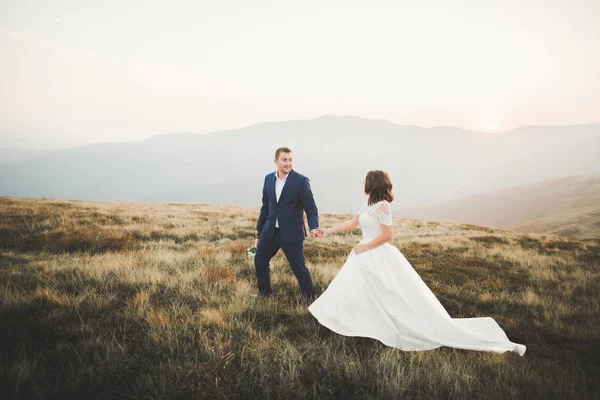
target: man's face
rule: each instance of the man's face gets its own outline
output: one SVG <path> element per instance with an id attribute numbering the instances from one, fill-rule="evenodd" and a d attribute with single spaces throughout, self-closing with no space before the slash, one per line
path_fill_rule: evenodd
<path id="1" fill-rule="evenodd" d="M 280 152 L 279 154 L 279 158 L 275 160 L 275 164 L 277 165 L 278 170 L 284 174 L 287 174 L 291 171 L 292 167 L 293 157 L 293 153 L 288 153 Z"/>

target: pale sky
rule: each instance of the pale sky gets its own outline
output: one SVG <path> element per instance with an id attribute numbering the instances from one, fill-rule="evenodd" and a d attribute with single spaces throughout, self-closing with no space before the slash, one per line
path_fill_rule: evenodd
<path id="1" fill-rule="evenodd" d="M 523 125 L 562 125 L 600 122 L 600 1 L 596 0 L 350 1 L 177 1 L 1 0 L 0 13 L 0 147 L 55 147 L 97 142 L 136 141 L 160 134 L 180 132 L 205 133 L 268 121 L 316 118 L 325 114 L 350 115 L 389 120 L 402 125 L 456 126 L 479 131 L 504 131 Z"/>

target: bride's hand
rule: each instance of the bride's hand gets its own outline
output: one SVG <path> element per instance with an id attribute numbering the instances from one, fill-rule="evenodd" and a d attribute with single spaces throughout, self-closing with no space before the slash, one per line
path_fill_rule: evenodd
<path id="1" fill-rule="evenodd" d="M 329 228 L 325 228 L 320 230 L 321 232 L 321 236 L 319 237 L 324 238 L 330 234 L 329 230 L 327 229 Z"/>
<path id="2" fill-rule="evenodd" d="M 355 245 L 354 250 L 357 255 L 362 253 L 366 251 L 365 245 L 364 244 L 360 244 L 356 246 Z"/>

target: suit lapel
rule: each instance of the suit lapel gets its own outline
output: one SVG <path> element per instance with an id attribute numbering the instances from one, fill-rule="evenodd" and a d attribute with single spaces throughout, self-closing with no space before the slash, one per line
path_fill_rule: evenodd
<path id="1" fill-rule="evenodd" d="M 277 172 L 275 172 L 273 176 L 272 183 L 272 193 L 273 197 L 277 203 L 276 188 L 277 176 Z"/>

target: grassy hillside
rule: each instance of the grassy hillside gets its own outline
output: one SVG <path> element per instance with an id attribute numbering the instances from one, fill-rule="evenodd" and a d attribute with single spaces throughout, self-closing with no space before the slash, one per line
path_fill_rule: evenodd
<path id="1" fill-rule="evenodd" d="M 272 267 L 274 299 L 255 298 L 255 268 L 244 252 L 251 243 L 258 210 L 231 206 L 78 202 L 0 197 L 0 398 L 232 398 L 594 398 L 600 392 L 600 356 L 600 240 L 567 240 L 555 236 L 525 235 L 476 226 L 394 219 L 395 244 L 403 253 L 453 317 L 491 316 L 497 320 L 512 341 L 528 345 L 525 357 L 442 348 L 425 352 L 401 352 L 371 339 L 342 337 L 319 325 L 301 303 L 296 281 L 283 255 L 277 254 Z M 318 241 L 310 240 L 304 244 L 318 295 L 327 287 L 360 237 L 359 230 Z M 321 215 L 321 226 L 328 226 L 349 216 Z"/>
<path id="2" fill-rule="evenodd" d="M 535 183 L 472 196 L 428 206 L 408 210 L 403 214 L 430 220 L 477 224 L 520 232 L 531 232 L 553 234 L 564 237 L 595 238 L 600 240 L 600 174 L 572 176 Z"/>

